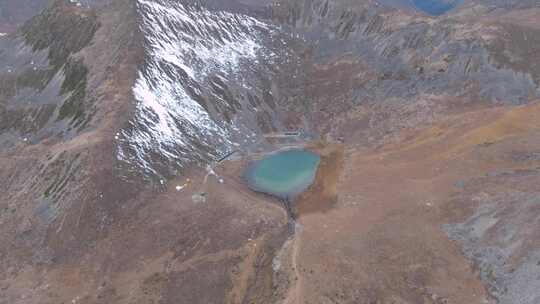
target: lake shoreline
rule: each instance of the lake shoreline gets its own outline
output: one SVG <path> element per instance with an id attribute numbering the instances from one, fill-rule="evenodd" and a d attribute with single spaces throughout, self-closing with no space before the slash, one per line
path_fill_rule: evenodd
<path id="1" fill-rule="evenodd" d="M 286 201 L 292 201 L 309 187 L 315 179 L 316 174 L 320 161 L 320 157 L 317 153 L 301 148 L 293 148 L 291 149 L 273 151 L 267 154 L 262 158 L 249 161 L 245 167 L 242 177 L 250 189 L 256 192 L 264 193 Z M 284 167 L 277 170 L 276 165 Z M 290 157 L 294 158 L 291 162 Z M 288 172 L 286 170 L 294 170 Z"/>

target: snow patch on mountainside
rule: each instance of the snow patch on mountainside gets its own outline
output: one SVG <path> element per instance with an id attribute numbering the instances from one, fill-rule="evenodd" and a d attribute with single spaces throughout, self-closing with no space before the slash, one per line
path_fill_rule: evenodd
<path id="1" fill-rule="evenodd" d="M 135 117 L 125 129 L 120 132 L 119 141 L 118 158 L 141 169 L 145 175 L 162 175 L 163 170 L 171 170 L 170 166 L 181 167 L 188 162 L 197 161 L 202 162 L 211 159 L 234 146 L 230 135 L 237 127 L 227 124 L 212 110 L 212 106 L 201 102 L 206 79 L 212 75 L 220 77 L 237 74 L 242 64 L 257 63 L 257 53 L 262 47 L 258 42 L 258 33 L 266 29 L 266 25 L 248 16 L 219 11 L 210 11 L 198 5 L 186 5 L 172 1 L 138 0 L 138 9 L 142 20 L 141 29 L 145 38 L 146 59 L 132 90 L 137 101 Z"/>

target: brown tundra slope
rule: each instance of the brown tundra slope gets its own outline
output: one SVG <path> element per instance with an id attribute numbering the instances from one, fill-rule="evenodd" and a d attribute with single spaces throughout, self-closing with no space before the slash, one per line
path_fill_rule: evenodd
<path id="1" fill-rule="evenodd" d="M 540 5 L 535 1 L 467 0 L 442 16 L 428 16 L 399 1 L 297 0 L 262 1 L 120 0 L 79 1 L 55 0 L 30 20 L 31 7 L 16 14 L 22 24 L 0 40 L 0 303 L 439 303 L 540 303 Z M 243 182 L 242 170 L 248 161 L 284 145 L 267 135 L 298 128 L 309 134 L 300 143 L 323 157 L 314 184 L 289 207 L 269 196 L 251 192 Z M 215 161 L 232 151 L 238 151 L 222 162 Z M 17 7 L 17 1 L 7 1 L 9 8 Z"/>

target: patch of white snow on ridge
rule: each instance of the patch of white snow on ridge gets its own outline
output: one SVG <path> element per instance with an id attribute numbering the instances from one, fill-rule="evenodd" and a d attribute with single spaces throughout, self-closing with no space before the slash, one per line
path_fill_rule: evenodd
<path id="1" fill-rule="evenodd" d="M 160 3 L 153 0 L 138 0 L 139 5 L 152 12 L 151 14 L 145 14 L 146 22 L 153 34 L 147 36 L 148 41 L 157 56 L 163 60 L 176 65 L 181 68 L 191 77 L 197 80 L 208 75 L 210 71 L 219 69 L 225 72 L 234 72 L 239 63 L 240 59 L 255 59 L 257 50 L 262 47 L 256 42 L 257 38 L 254 32 L 259 28 L 266 28 L 266 25 L 253 18 L 247 16 L 225 12 L 211 12 L 203 8 L 187 7 L 180 3 L 164 1 Z M 166 29 L 165 25 L 173 25 Z"/>
<path id="2" fill-rule="evenodd" d="M 166 168 L 173 164 L 181 167 L 185 162 L 208 160 L 211 156 L 226 150 L 232 146 L 230 127 L 221 118 L 211 114 L 189 94 L 195 92 L 200 95 L 198 85 L 214 72 L 218 72 L 222 75 L 237 73 L 241 62 L 256 62 L 257 52 L 261 47 L 257 42 L 257 35 L 266 25 L 248 16 L 219 11 L 214 13 L 199 6 L 185 6 L 181 3 L 165 0 L 138 0 L 138 9 L 142 19 L 141 29 L 145 36 L 146 60 L 138 75 L 133 91 L 137 103 L 135 118 L 130 122 L 130 126 L 121 131 L 118 159 L 139 167 L 145 175 L 152 174 L 161 175 L 155 164 L 160 162 L 162 167 Z"/>

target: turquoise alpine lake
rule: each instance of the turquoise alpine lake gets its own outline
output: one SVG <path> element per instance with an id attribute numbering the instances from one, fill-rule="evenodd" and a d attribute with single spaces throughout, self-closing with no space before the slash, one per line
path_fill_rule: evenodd
<path id="1" fill-rule="evenodd" d="M 244 172 L 244 176 L 250 188 L 256 191 L 274 195 L 283 199 L 290 199 L 307 189 L 313 183 L 320 160 L 320 158 L 317 154 L 303 150 L 288 150 L 275 153 L 257 161 L 250 163 Z"/>

